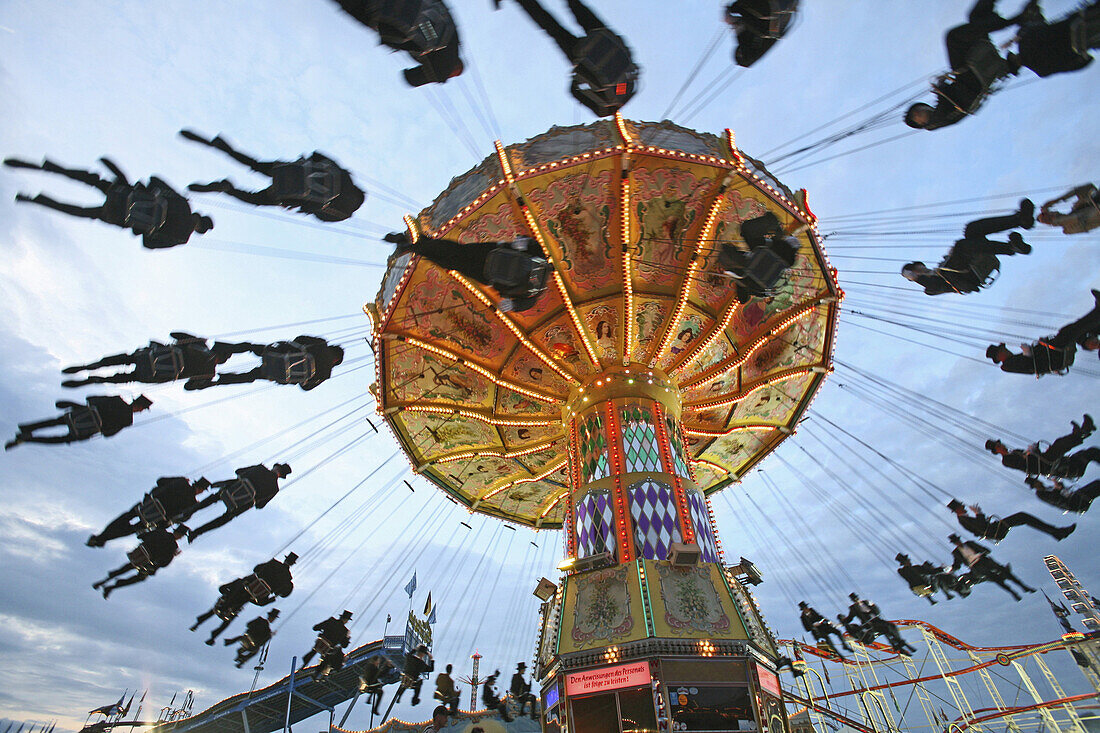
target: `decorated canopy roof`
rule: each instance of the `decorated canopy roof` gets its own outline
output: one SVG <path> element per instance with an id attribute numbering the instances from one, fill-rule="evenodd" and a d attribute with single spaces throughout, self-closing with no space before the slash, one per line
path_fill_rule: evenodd
<path id="1" fill-rule="evenodd" d="M 413 255 L 392 256 L 376 300 L 364 307 L 374 320 L 378 406 L 416 470 L 462 504 L 480 512 L 536 527 L 561 527 L 568 484 L 567 445 L 561 410 L 571 391 L 613 365 L 632 363 L 663 369 L 681 389 L 684 426 L 697 483 L 710 494 L 741 476 L 788 436 L 828 371 L 840 292 L 823 253 L 803 191 L 795 196 L 737 148 L 729 130 L 722 136 L 695 132 L 669 123 L 634 123 L 617 118 L 580 126 L 556 127 L 523 143 L 504 147 L 458 178 L 418 217 L 405 220 L 413 232 L 465 242 L 509 241 L 520 235 L 536 236 L 554 266 L 548 290 L 533 309 L 511 314 L 496 310 L 497 292 Z M 715 257 L 722 243 L 742 247 L 739 223 L 770 211 L 798 235 L 801 251 L 772 297 L 739 304 Z"/>

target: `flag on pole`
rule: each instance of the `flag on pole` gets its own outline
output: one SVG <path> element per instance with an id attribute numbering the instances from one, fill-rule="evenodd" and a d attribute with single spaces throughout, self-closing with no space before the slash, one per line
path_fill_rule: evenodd
<path id="1" fill-rule="evenodd" d="M 427 620 L 428 625 L 435 624 L 437 619 L 437 607 L 433 607 Z"/>
<path id="2" fill-rule="evenodd" d="M 125 716 L 129 711 L 136 695 L 136 692 L 135 692 L 126 704 L 124 708 L 120 709 L 117 714 L 120 718 Z"/>
<path id="3" fill-rule="evenodd" d="M 411 599 L 417 587 L 417 582 L 416 573 L 415 571 L 410 581 L 404 588 L 405 591 Z"/>
<path id="4" fill-rule="evenodd" d="M 431 593 L 430 590 L 427 597 L 425 606 L 424 611 L 424 615 L 427 616 L 429 615 L 432 609 L 432 602 Z"/>
<path id="5" fill-rule="evenodd" d="M 89 711 L 89 715 L 101 714 L 108 716 L 116 714 L 122 710 L 122 704 L 126 694 L 124 693 L 116 703 L 102 706 L 91 711 Z"/>

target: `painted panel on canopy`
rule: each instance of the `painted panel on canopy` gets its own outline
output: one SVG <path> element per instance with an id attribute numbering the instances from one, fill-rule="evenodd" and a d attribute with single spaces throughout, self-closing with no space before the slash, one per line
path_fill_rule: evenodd
<path id="1" fill-rule="evenodd" d="M 790 281 L 783 281 L 779 292 L 769 300 L 753 299 L 736 313 L 727 329 L 728 333 L 735 343 L 748 344 L 768 327 L 776 325 L 792 312 L 808 305 L 815 295 L 811 294 L 800 300 L 794 299 Z"/>
<path id="2" fill-rule="evenodd" d="M 656 348 L 662 334 L 661 328 L 672 307 L 668 299 L 655 299 L 637 295 L 634 300 L 635 310 L 633 327 L 634 331 L 634 340 L 631 360 L 639 362 L 643 361 L 651 350 Z"/>
<path id="3" fill-rule="evenodd" d="M 547 163 L 587 152 L 615 146 L 620 142 L 615 130 L 613 121 L 607 120 L 599 120 L 591 124 L 566 126 L 553 126 L 545 133 L 522 143 L 509 146 L 507 150 L 514 171 L 518 174 L 527 169 Z"/>
<path id="4" fill-rule="evenodd" d="M 551 274 L 547 281 L 547 289 L 537 300 L 534 306 L 526 310 L 518 312 L 512 312 L 508 314 L 511 319 L 530 336 L 542 322 L 551 320 L 558 315 L 564 313 L 565 305 Z M 495 292 L 490 297 L 495 297 Z"/>
<path id="5" fill-rule="evenodd" d="M 619 350 L 619 341 L 621 337 L 620 310 L 622 302 L 620 298 L 610 298 L 593 305 L 588 305 L 578 308 L 581 317 L 593 339 L 593 343 L 598 356 L 604 365 L 612 365 L 621 361 Z"/>
<path id="6" fill-rule="evenodd" d="M 719 471 L 709 464 L 701 462 L 694 462 L 692 467 L 695 474 L 697 485 L 706 489 L 726 479 L 727 474 Z"/>
<path id="7" fill-rule="evenodd" d="M 735 354 L 733 347 L 724 333 L 702 350 L 686 368 L 677 372 L 677 377 L 680 383 L 685 383 L 690 381 L 707 370 Z M 736 375 L 731 379 L 727 379 L 727 383 L 736 385 Z M 699 338 L 708 338 L 709 330 L 704 332 Z M 702 389 L 708 389 L 708 385 L 703 385 Z M 700 388 L 695 388 L 694 392 Z"/>
<path id="8" fill-rule="evenodd" d="M 725 159 L 729 158 L 728 150 L 723 139 L 717 135 L 695 131 L 675 124 L 667 120 L 659 122 L 627 122 L 628 127 L 634 134 L 636 140 L 645 145 L 700 155 L 705 155 Z"/>
<path id="9" fill-rule="evenodd" d="M 484 366 L 498 369 L 503 366 L 505 355 L 515 338 L 490 310 L 445 271 L 421 258 L 386 331 L 409 335 L 461 354 Z"/>
<path id="10" fill-rule="evenodd" d="M 504 437 L 505 444 L 509 446 L 544 442 L 562 434 L 563 428 L 560 422 L 560 414 L 550 425 L 542 426 L 498 426 Z"/>
<path id="11" fill-rule="evenodd" d="M 376 297 L 375 304 L 380 314 L 384 312 L 391 299 L 395 296 L 398 285 L 409 261 L 413 258 L 413 254 L 405 254 L 395 258 L 391 256 L 387 264 L 387 271 L 381 287 Z"/>
<path id="12" fill-rule="evenodd" d="M 828 304 L 820 304 L 811 313 L 799 319 L 777 334 L 766 344 L 757 349 L 741 367 L 742 377 L 746 382 L 753 383 L 768 374 L 782 371 L 798 366 L 808 366 L 821 364 L 828 311 Z"/>
<path id="13" fill-rule="evenodd" d="M 722 466 L 731 473 L 737 474 L 740 468 L 753 459 L 774 435 L 776 431 L 740 431 L 715 439 L 700 458 Z"/>
<path id="14" fill-rule="evenodd" d="M 562 376 L 555 371 L 526 346 L 519 344 L 507 362 L 502 372 L 502 376 L 506 379 L 541 393 L 559 396 L 563 398 L 569 394 L 570 386 Z M 543 352 L 552 359 L 552 355 L 548 352 Z M 565 370 L 569 374 L 569 369 L 562 365 Z"/>
<path id="15" fill-rule="evenodd" d="M 618 284 L 616 259 L 612 251 L 610 225 L 617 193 L 612 189 L 614 159 L 602 159 L 593 163 L 579 164 L 523 181 L 520 187 L 534 214 L 543 227 L 552 256 L 559 264 L 558 268 L 567 285 L 571 297 L 575 302 Z"/>
<path id="16" fill-rule="evenodd" d="M 787 424 L 814 379 L 820 375 L 813 373 L 802 373 L 765 385 L 736 404 L 731 424 L 749 423 Z"/>
<path id="17" fill-rule="evenodd" d="M 483 376 L 456 362 L 398 341 L 386 340 L 383 345 L 386 350 L 385 360 L 389 373 L 386 383 L 387 393 L 385 405 L 426 401 L 454 403 L 463 407 L 490 408 L 494 404 L 493 384 Z"/>
<path id="18" fill-rule="evenodd" d="M 521 517 L 533 524 L 548 504 L 562 491 L 563 487 L 547 481 L 535 481 L 537 482 L 519 483 L 494 496 L 480 506 L 485 507 L 495 507 L 508 514 Z"/>
<path id="19" fill-rule="evenodd" d="M 564 433 L 559 431 L 556 442 L 544 450 L 534 453 L 516 457 L 516 461 L 534 474 L 540 473 L 553 463 L 562 459 L 567 454 L 567 443 Z M 515 450 L 522 448 L 524 444 L 513 445 L 508 449 Z M 526 444 L 538 443 L 544 441 L 526 441 Z"/>
<path id="20" fill-rule="evenodd" d="M 637 244 L 634 251 L 635 265 L 633 281 L 635 290 L 673 295 L 677 293 L 687 267 L 695 253 L 696 241 L 687 239 L 689 232 L 694 235 L 705 219 L 712 195 L 725 171 L 707 166 L 683 164 L 675 165 L 664 159 L 639 156 L 630 172 L 631 192 L 630 200 L 631 230 Z"/>
<path id="21" fill-rule="evenodd" d="M 718 566 L 712 562 L 685 568 L 673 568 L 668 561 L 646 560 L 645 567 L 656 637 L 669 638 L 714 639 L 748 639 L 748 634 L 721 578 Z"/>
<path id="22" fill-rule="evenodd" d="M 633 563 L 569 576 L 566 584 L 564 610 L 561 620 L 558 649 L 559 655 L 638 640 L 647 637 L 647 632 L 637 570 Z"/>
<path id="23" fill-rule="evenodd" d="M 407 411 L 403 411 L 393 416 L 393 421 L 403 432 L 415 449 L 421 462 L 450 453 L 490 446 L 502 447 L 499 436 L 495 428 L 483 422 L 459 416 Z"/>
<path id="24" fill-rule="evenodd" d="M 724 430 L 733 410 L 731 406 L 714 407 L 702 410 L 685 408 L 681 422 L 687 427 L 694 427 L 713 431 Z"/>
<path id="25" fill-rule="evenodd" d="M 666 352 L 661 355 L 657 365 L 664 370 L 688 352 L 700 338 L 704 338 L 714 324 L 714 320 L 707 314 L 689 305 L 684 310 L 679 323 L 673 329 L 673 335 Z"/>
<path id="26" fill-rule="evenodd" d="M 739 388 L 739 370 L 732 369 L 710 381 L 702 383 L 690 389 L 683 391 L 683 398 L 685 402 L 689 402 L 714 399 L 722 395 L 736 392 Z"/>
<path id="27" fill-rule="evenodd" d="M 539 326 L 536 330 L 529 333 L 531 339 L 553 358 L 563 363 L 568 371 L 579 376 L 585 376 L 594 373 L 591 363 L 585 353 L 584 348 L 568 314 L 563 312 L 552 320 Z"/>
<path id="28" fill-rule="evenodd" d="M 505 386 L 498 386 L 496 410 L 497 414 L 504 416 L 520 416 L 535 419 L 543 418 L 548 419 L 560 419 L 560 402 L 554 402 L 548 403 L 517 392 Z"/>
<path id="29" fill-rule="evenodd" d="M 495 153 L 488 156 L 476 167 L 452 179 L 446 190 L 438 196 L 432 204 L 420 214 L 419 221 L 422 229 L 437 230 L 444 225 L 461 210 L 475 200 L 486 190 L 503 178 Z"/>
<path id="30" fill-rule="evenodd" d="M 519 477 L 520 469 L 513 460 L 491 456 L 476 456 L 471 458 L 445 463 L 433 464 L 432 471 L 438 476 L 442 477 L 450 484 L 460 489 L 463 494 L 475 498 L 483 494 L 491 486 Z"/>
<path id="31" fill-rule="evenodd" d="M 730 279 L 716 276 L 725 269 L 718 263 L 718 255 L 724 243 L 744 249 L 740 234 L 740 222 L 763 215 L 769 210 L 762 194 L 740 182 L 741 189 L 731 187 L 722 197 L 720 210 L 717 216 L 712 237 L 714 241 L 702 244 L 708 256 L 692 295 L 710 309 L 717 312 L 723 309 L 723 305 L 730 302 L 736 291 Z"/>
<path id="32" fill-rule="evenodd" d="M 798 235 L 800 247 L 795 263 L 788 271 L 787 278 L 790 282 L 793 302 L 799 302 L 807 299 L 827 289 L 826 280 L 813 248 L 813 234 L 807 231 Z"/>
<path id="33" fill-rule="evenodd" d="M 519 235 L 530 235 L 520 217 L 515 211 L 503 189 L 491 199 L 461 219 L 456 225 L 446 232 L 445 237 L 462 243 L 511 242 Z"/>

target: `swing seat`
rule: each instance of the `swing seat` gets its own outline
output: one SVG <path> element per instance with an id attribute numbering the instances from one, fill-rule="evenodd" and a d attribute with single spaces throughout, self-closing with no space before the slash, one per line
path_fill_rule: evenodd
<path id="1" fill-rule="evenodd" d="M 99 433 L 103 423 L 95 408 L 82 406 L 71 410 L 67 415 L 67 421 L 71 432 L 77 439 L 89 438 Z"/>
<path id="2" fill-rule="evenodd" d="M 965 68 L 969 70 L 982 87 L 987 90 L 997 81 L 1009 74 L 1009 69 L 1006 59 L 1002 57 L 997 47 L 990 40 L 986 39 L 974 45 L 968 55 Z"/>
<path id="3" fill-rule="evenodd" d="M 224 502 L 228 510 L 233 511 L 248 508 L 255 505 L 256 491 L 252 483 L 247 478 L 238 478 L 222 490 L 219 498 Z"/>
<path id="4" fill-rule="evenodd" d="M 245 588 L 252 602 L 257 605 L 269 598 L 273 595 L 271 588 L 263 579 L 256 575 L 252 574 L 245 578 Z"/>
<path id="5" fill-rule="evenodd" d="M 339 195 L 341 178 L 339 170 L 327 162 L 308 159 L 300 159 L 291 163 L 276 164 L 272 171 L 273 187 L 276 198 L 280 201 L 302 205 L 307 204 L 324 206 Z"/>
<path id="6" fill-rule="evenodd" d="M 299 352 L 287 353 L 265 353 L 262 358 L 262 373 L 265 378 L 281 384 L 304 384 L 316 374 L 316 367 L 314 357 L 304 351 L 304 347 L 291 342 L 292 346 L 303 349 Z"/>
<path id="7" fill-rule="evenodd" d="M 140 234 L 146 235 L 151 234 L 162 227 L 165 222 L 168 210 L 168 200 L 163 194 L 153 192 L 144 188 L 134 188 L 128 196 L 126 214 L 123 225 Z"/>
<path id="8" fill-rule="evenodd" d="M 139 545 L 127 553 L 128 560 L 140 574 L 150 575 L 154 573 L 156 568 L 145 546 Z"/>
<path id="9" fill-rule="evenodd" d="M 162 503 L 157 499 L 148 495 L 137 507 L 137 514 L 144 527 L 151 529 L 156 527 L 168 521 L 166 511 Z"/>
<path id="10" fill-rule="evenodd" d="M 788 28 L 798 7 L 799 0 L 768 0 L 757 7 L 750 6 L 742 10 L 743 14 L 752 18 L 752 28 L 763 38 L 777 40 L 783 36 Z"/>
<path id="11" fill-rule="evenodd" d="M 418 50 L 413 52 L 413 56 L 421 56 L 441 50 L 453 44 L 457 34 L 455 24 L 446 8 L 438 3 L 431 3 L 421 9 L 412 27 L 408 42 Z"/>
<path id="12" fill-rule="evenodd" d="M 749 253 L 748 260 L 743 272 L 743 278 L 751 288 L 770 294 L 787 268 L 787 264 L 771 249 L 767 247 L 760 247 Z"/>
<path id="13" fill-rule="evenodd" d="M 214 613 L 221 621 L 229 621 L 237 617 L 241 610 L 240 606 L 230 605 L 232 604 L 223 596 L 216 601 L 214 609 Z"/>
<path id="14" fill-rule="evenodd" d="M 172 381 L 179 378 L 184 369 L 183 350 L 178 346 L 158 346 L 149 350 L 148 356 L 150 371 L 154 378 L 160 380 Z"/>
<path id="15" fill-rule="evenodd" d="M 629 49 L 621 38 L 607 29 L 597 29 L 583 38 L 572 61 L 574 68 L 574 76 L 570 91 L 576 99 L 603 116 L 612 114 L 634 95 L 639 70 L 633 62 Z"/>
<path id="16" fill-rule="evenodd" d="M 503 294 L 507 293 L 511 297 L 530 297 L 542 292 L 545 288 L 550 269 L 549 264 L 544 258 L 515 250 L 509 246 L 495 248 L 487 255 L 484 271 L 485 279 Z"/>
<path id="17" fill-rule="evenodd" d="M 315 641 L 313 648 L 314 651 L 322 658 L 334 650 L 338 648 L 336 645 L 330 642 L 322 636 L 318 636 Z"/>

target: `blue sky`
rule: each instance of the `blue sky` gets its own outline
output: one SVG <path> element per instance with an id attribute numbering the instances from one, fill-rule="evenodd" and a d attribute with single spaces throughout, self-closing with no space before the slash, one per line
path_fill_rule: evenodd
<path id="1" fill-rule="evenodd" d="M 264 341 L 317 332 L 349 345 L 349 361 L 369 355 L 359 308 L 375 294 L 388 246 L 377 240 L 491 150 L 494 137 L 515 143 L 551 127 L 593 119 L 568 96 L 565 61 L 512 3 L 493 13 L 490 1 L 455 3 L 468 72 L 445 86 L 409 90 L 399 76 L 406 63 L 325 0 L 161 3 L 6 0 L 0 7 L 0 153 L 82 167 L 108 154 L 135 180 L 155 173 L 177 186 L 229 176 L 243 186 L 261 185 L 234 162 L 176 137 L 181 127 L 225 136 L 262 159 L 322 150 L 349 167 L 371 195 L 353 220 L 329 228 L 278 210 L 258 215 L 215 196 L 194 196 L 195 207 L 215 217 L 216 230 L 184 247 L 150 253 L 124 231 L 13 203 L 17 190 L 91 202 L 90 192 L 55 177 L 2 169 L 0 182 L 0 432 L 49 413 L 60 389 L 61 367 L 132 349 L 175 330 Z M 272 556 L 329 505 L 381 464 L 369 482 L 292 544 L 304 556 L 260 685 L 275 679 L 311 645 L 311 624 L 346 607 L 357 612 L 355 644 L 380 636 L 387 612 L 400 619 L 409 609 L 400 588 L 413 570 L 441 606 L 437 658 L 463 669 L 474 648 L 505 672 L 532 654 L 536 623 L 533 583 L 555 571 L 559 535 L 518 530 L 465 514 L 418 480 L 410 494 L 391 438 L 364 432 L 371 370 L 362 360 L 316 391 L 244 387 L 193 394 L 173 385 L 146 390 L 156 404 L 140 425 L 115 437 L 71 447 L 23 447 L 0 458 L 0 713 L 11 719 L 56 719 L 78 728 L 85 711 L 116 699 L 122 688 L 147 688 L 157 710 L 178 690 L 195 689 L 198 709 L 251 685 L 251 672 L 234 670 L 229 649 L 209 649 L 185 627 L 214 601 L 217 584 Z M 1011 209 L 1020 192 L 1046 192 L 1090 179 L 1100 158 L 1096 67 L 1034 82 L 1027 73 L 963 124 L 806 166 L 773 167 L 791 188 L 807 188 L 823 234 L 856 229 L 847 214 L 1013 194 L 929 210 L 944 218 L 899 222 L 871 216 L 862 227 L 883 237 L 830 237 L 825 244 L 849 297 L 837 339 L 836 358 L 1034 440 L 1055 438 L 1096 404 L 1096 357 L 1080 355 L 1081 373 L 1040 379 L 1002 374 L 981 361 L 983 346 L 941 338 L 969 325 L 990 330 L 1012 345 L 1041 335 L 1092 306 L 1087 289 L 1100 286 L 1098 237 L 1033 230 L 1034 254 L 1010 259 L 993 289 L 965 298 L 925 299 L 893 273 L 908 259 L 937 260 L 972 213 Z M 1059 514 L 1029 497 L 1020 481 L 981 452 L 975 435 L 957 451 L 934 439 L 961 430 L 946 423 L 928 436 L 894 417 L 897 409 L 926 418 L 927 401 L 895 393 L 885 411 L 857 398 L 864 380 L 840 366 L 818 396 L 806 425 L 755 473 L 713 500 L 726 555 L 751 557 L 767 575 L 757 594 L 771 625 L 781 637 L 801 633 L 792 601 L 804 598 L 831 616 L 851 586 L 897 617 L 918 615 L 974 643 L 1049 640 L 1059 631 L 1040 596 L 1016 604 L 995 588 L 980 587 L 969 600 L 931 607 L 912 596 L 889 567 L 899 548 L 923 559 L 922 544 L 948 557 L 944 503 L 880 462 L 883 474 L 821 446 L 837 434 L 824 417 L 880 450 L 908 471 L 1000 515 L 1023 509 L 1060 524 Z M 945 65 L 941 34 L 965 17 L 966 3 L 952 1 L 808 0 L 798 27 L 760 62 L 692 115 L 689 102 L 728 67 L 731 44 L 727 34 L 669 116 L 676 122 L 713 133 L 732 127 L 742 148 L 756 157 L 886 93 L 930 77 Z M 226 478 L 235 466 L 289 458 L 298 479 L 270 505 L 197 542 L 156 578 L 103 601 L 89 585 L 123 560 L 124 542 L 93 551 L 82 542 L 166 474 Z M 720 3 L 604 0 L 593 6 L 630 41 L 643 72 L 642 90 L 623 112 L 632 119 L 659 120 L 720 29 Z M 1084 516 L 1074 536 L 1060 544 L 1020 528 L 994 551 L 1029 582 L 1050 585 L 1040 557 L 1055 551 L 1098 593 L 1097 518 Z M 857 314 L 901 310 L 937 335 L 902 330 Z M 897 123 L 824 152 L 823 157 L 905 132 Z M 849 490 L 884 509 L 890 522 L 857 505 Z M 1072 3 L 1047 0 L 1047 15 L 1060 16 Z M 258 247 L 285 249 L 298 259 L 281 259 Z M 460 109 L 461 125 L 443 121 L 448 108 Z M 342 416 L 342 420 L 301 444 L 295 442 Z M 340 317 L 310 326 L 271 326 Z M 1070 668 L 1066 689 L 1083 686 Z"/>

